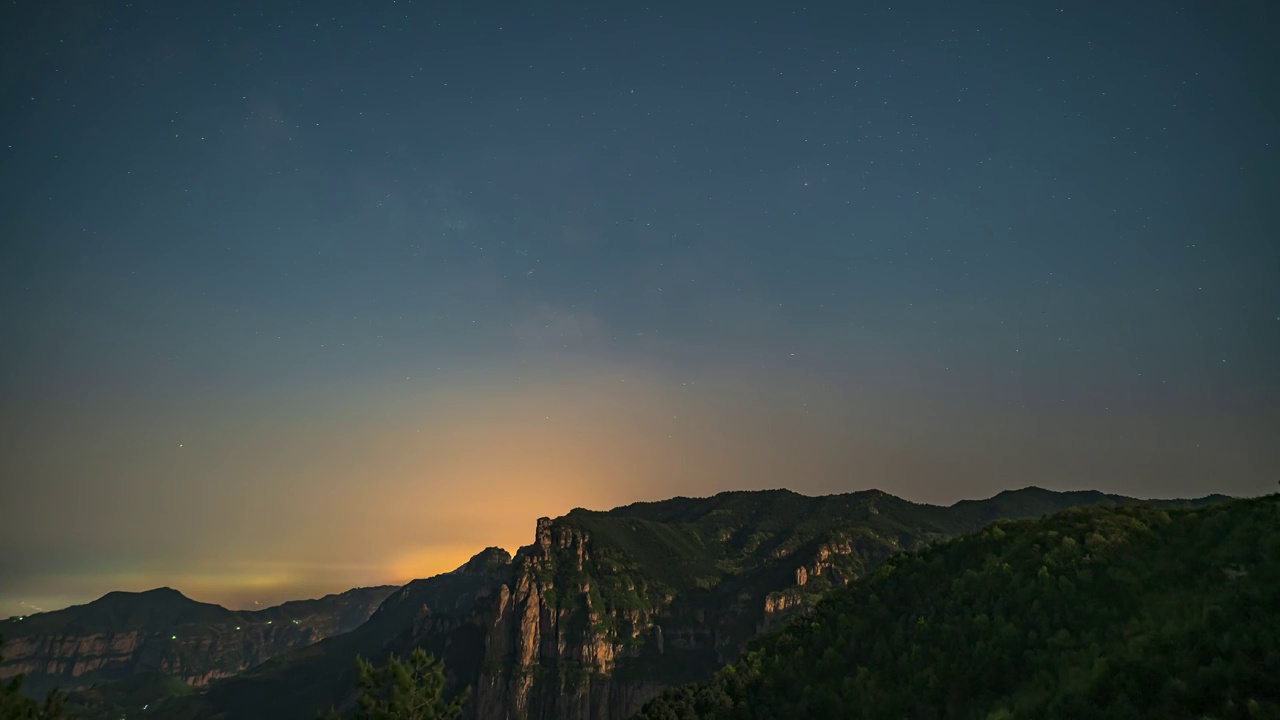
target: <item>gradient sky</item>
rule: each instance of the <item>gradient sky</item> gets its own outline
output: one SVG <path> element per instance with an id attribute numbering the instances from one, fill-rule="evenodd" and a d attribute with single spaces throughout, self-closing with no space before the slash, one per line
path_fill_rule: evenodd
<path id="1" fill-rule="evenodd" d="M 1280 475 L 1280 53 L 1276 2 L 815 2 L 534 3 L 16 0 L 0 10 L 0 617 L 163 584 L 235 608 L 427 575 L 453 567 L 482 546 L 530 543 L 535 517 L 678 495 L 781 486 L 812 494 L 877 488 L 915 500 L 945 503 L 1032 484 L 1153 496 L 1268 493 Z"/>

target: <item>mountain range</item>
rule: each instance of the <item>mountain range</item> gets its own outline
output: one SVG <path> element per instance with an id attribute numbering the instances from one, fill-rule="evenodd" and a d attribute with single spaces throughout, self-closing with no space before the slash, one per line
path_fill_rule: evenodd
<path id="1" fill-rule="evenodd" d="M 25 688 L 34 695 L 54 688 L 71 689 L 154 674 L 196 687 L 236 674 L 291 649 L 308 646 L 328 636 L 347 632 L 361 625 L 397 587 L 385 586 L 355 589 L 313 600 L 294 601 L 258 611 L 233 611 L 214 604 L 197 602 L 168 587 L 142 592 L 112 592 L 84 605 L 0 621 L 0 636 L 4 637 L 0 679 L 23 675 Z"/>
<path id="2" fill-rule="evenodd" d="M 452 687 L 472 689 L 466 717 L 481 720 L 612 720 L 629 717 L 671 688 L 711 679 L 717 669 L 737 660 L 754 637 L 779 627 L 832 591 L 866 577 L 890 557 L 983 529 L 997 519 L 1033 518 L 1084 505 L 1120 506 L 1141 505 L 1159 509 L 1210 504 L 1228 500 L 1220 495 L 1194 500 L 1146 501 L 1095 492 L 1058 492 L 1028 488 L 946 507 L 913 503 L 877 490 L 812 498 L 783 490 L 723 493 L 709 498 L 682 498 L 630 505 L 603 512 L 577 509 L 559 518 L 537 521 L 532 543 L 512 555 L 490 547 L 453 572 L 411 583 L 390 595 L 366 622 L 353 630 L 283 654 L 197 693 L 164 704 L 150 716 L 166 718 L 309 719 L 325 708 L 351 706 L 355 655 L 375 661 L 421 646 L 444 660 Z"/>

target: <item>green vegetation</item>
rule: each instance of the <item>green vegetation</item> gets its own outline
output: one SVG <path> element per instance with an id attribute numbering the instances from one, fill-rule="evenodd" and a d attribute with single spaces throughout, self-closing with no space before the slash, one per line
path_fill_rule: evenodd
<path id="1" fill-rule="evenodd" d="M 50 692 L 43 705 L 28 697 L 22 692 L 23 678 L 20 674 L 7 682 L 0 682 L 0 720 L 59 720 L 64 717 L 62 710 L 66 698 L 58 692 Z M 0 636 L 0 646 L 4 639 Z"/>
<path id="2" fill-rule="evenodd" d="M 466 690 L 446 703 L 445 696 L 446 680 L 442 663 L 419 647 L 412 651 L 406 662 L 393 655 L 381 666 L 375 666 L 362 658 L 356 658 L 357 683 L 359 690 L 355 720 L 452 720 L 460 715 L 467 696 Z M 336 712 L 331 711 L 328 718 L 340 718 Z"/>
<path id="3" fill-rule="evenodd" d="M 1059 493 L 1033 487 L 1001 493 L 991 499 L 961 502 L 949 507 L 918 504 L 875 490 L 839 495 L 811 497 L 784 490 L 721 493 L 709 498 L 678 498 L 654 503 L 638 503 L 603 512 L 575 510 L 556 522 L 591 533 L 598 575 L 618 576 L 631 588 L 643 584 L 653 592 L 678 592 L 689 589 L 708 589 L 733 576 L 741 576 L 772 568 L 782 559 L 802 557 L 822 544 L 848 545 L 853 552 L 833 560 L 852 563 L 846 568 L 854 578 L 895 551 L 907 550 L 977 530 L 997 519 L 1032 518 L 1083 505 L 1133 505 L 1139 500 L 1089 491 Z M 1196 501 L 1152 501 L 1150 505 L 1168 507 L 1219 502 L 1228 498 L 1216 496 Z M 618 604 L 647 604 L 649 597 L 619 599 Z M 612 588 L 602 584 L 602 594 Z"/>
<path id="4" fill-rule="evenodd" d="M 1056 492 L 1035 488 L 1007 491 L 987 500 L 961 502 L 949 507 L 913 503 L 876 490 L 814 498 L 785 490 L 722 493 L 711 498 L 680 498 L 626 506 L 603 512 L 576 510 L 550 524 L 551 533 L 584 532 L 590 536 L 590 555 L 580 564 L 573 546 L 553 541 L 552 561 L 539 568 L 539 579 L 552 585 L 547 604 L 570 613 L 568 621 L 575 628 L 585 622 L 573 616 L 589 608 L 596 631 L 620 645 L 644 644 L 626 619 L 638 611 L 662 614 L 661 626 L 670 634 L 696 635 L 713 626 L 719 650 L 667 647 L 663 653 L 641 653 L 642 657 L 625 659 L 616 670 L 623 676 L 680 683 L 704 679 L 727 658 L 734 658 L 752 636 L 796 612 L 811 608 L 828 592 L 866 575 L 894 553 L 919 548 L 979 529 L 996 519 L 1036 517 L 1083 504 L 1127 507 L 1138 500 L 1096 492 Z M 1219 501 L 1216 497 L 1197 501 L 1155 501 L 1154 506 L 1173 507 Z M 763 609 L 768 601 L 779 611 L 767 616 Z M 797 582 L 799 568 L 806 568 L 804 584 Z"/>
<path id="5" fill-rule="evenodd" d="M 1156 507 L 1093 507 L 1069 510 L 1038 521 L 1000 522 L 978 533 L 915 552 L 896 555 L 854 586 L 832 592 L 810 613 L 756 642 L 738 662 L 719 671 L 708 684 L 671 691 L 648 704 L 639 717 L 645 720 L 835 718 L 1258 718 L 1280 718 L 1280 619 L 1280 500 L 1274 496 L 1197 509 L 1167 510 Z"/>

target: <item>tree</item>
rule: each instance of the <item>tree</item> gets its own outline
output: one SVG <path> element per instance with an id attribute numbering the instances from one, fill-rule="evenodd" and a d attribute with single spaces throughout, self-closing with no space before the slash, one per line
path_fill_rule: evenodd
<path id="1" fill-rule="evenodd" d="M 355 718 L 359 720 L 452 720 L 460 715 L 468 694 L 465 690 L 447 703 L 444 696 L 446 683 L 443 664 L 421 648 L 415 648 L 406 662 L 395 656 L 389 657 L 385 665 L 377 667 L 362 658 L 356 657 L 358 696 Z"/>
<path id="2" fill-rule="evenodd" d="M 64 695 L 55 691 L 50 692 L 43 706 L 21 692 L 23 676 L 17 676 L 8 682 L 0 683 L 0 720 L 60 720 L 63 716 L 62 710 L 65 699 Z M 4 641 L 0 636 L 0 645 Z M 0 654 L 0 662 L 4 659 Z"/>

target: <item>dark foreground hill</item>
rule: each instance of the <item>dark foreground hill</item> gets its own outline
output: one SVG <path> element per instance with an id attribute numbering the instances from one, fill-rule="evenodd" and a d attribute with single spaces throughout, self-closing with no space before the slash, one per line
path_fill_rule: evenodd
<path id="1" fill-rule="evenodd" d="M 0 633 L 5 639 L 0 679 L 25 674 L 24 687 L 33 694 L 41 694 L 51 688 L 77 688 L 140 676 L 169 677 L 189 686 L 199 686 L 216 679 L 233 675 L 281 653 L 350 630 L 363 623 L 395 587 L 359 588 L 313 600 L 295 601 L 258 611 L 233 611 L 214 604 L 197 602 L 168 587 L 142 592 L 112 592 L 93 602 L 60 610 L 0 621 Z"/>
<path id="2" fill-rule="evenodd" d="M 1038 521 L 1000 522 L 979 533 L 890 559 L 870 576 L 828 596 L 811 613 L 758 640 L 738 662 L 719 671 L 709 683 L 668 692 L 645 706 L 641 720 L 851 718 L 1280 718 L 1280 495 L 1203 508 L 1169 511 L 1151 507 L 1097 507 L 1074 509 Z"/>
<path id="3" fill-rule="evenodd" d="M 511 558 L 493 548 L 456 572 L 416 582 L 394 595 L 359 629 L 286 655 L 165 708 L 162 718 L 223 717 L 241 720 L 313 718 L 317 710 L 349 702 L 353 684 L 352 661 L 357 653 L 375 662 L 421 645 L 445 661 L 452 686 L 473 689 L 467 717 L 485 720 L 612 720 L 629 717 L 666 688 L 708 679 L 716 669 L 736 659 L 749 640 L 811 606 L 824 593 L 864 576 L 892 555 L 977 530 L 999 517 L 1034 517 L 1083 504 L 1127 505 L 1137 500 L 1093 492 L 1059 493 L 1030 488 L 946 507 L 917 504 L 877 491 L 811 498 L 787 491 L 737 492 L 632 505 L 605 512 L 575 510 L 558 519 L 539 519 L 533 542 Z M 1223 497 L 1168 502 L 1168 506 L 1213 502 Z"/>

